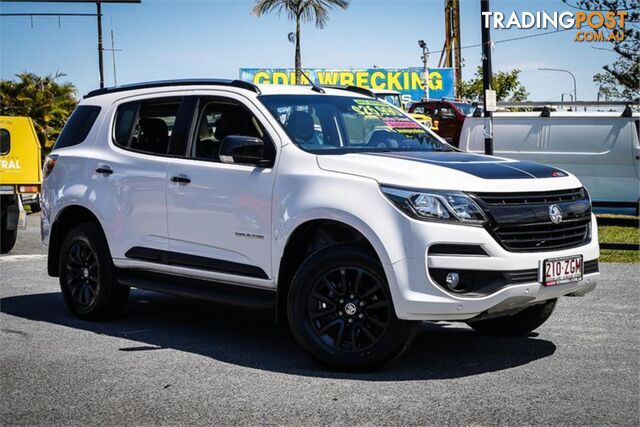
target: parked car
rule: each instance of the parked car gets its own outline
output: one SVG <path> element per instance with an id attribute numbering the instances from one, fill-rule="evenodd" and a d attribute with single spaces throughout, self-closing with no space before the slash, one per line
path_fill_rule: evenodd
<path id="1" fill-rule="evenodd" d="M 432 129 L 440 136 L 457 148 L 462 127 L 466 117 L 474 112 L 477 107 L 470 103 L 464 102 L 460 100 L 451 100 L 444 98 L 440 100 L 422 100 L 411 105 L 408 111 L 412 114 L 421 114 L 432 118 L 433 124 Z"/>
<path id="2" fill-rule="evenodd" d="M 546 163 L 576 175 L 590 192 L 594 206 L 606 208 L 626 208 L 638 211 L 640 200 L 640 113 L 631 114 L 590 112 L 547 112 L 549 114 L 520 112 L 508 113 L 494 113 L 494 151 L 496 155 L 522 160 Z M 461 133 L 460 148 L 470 152 L 484 152 L 483 118 L 467 117 Z"/>
<path id="3" fill-rule="evenodd" d="M 392 90 L 375 89 L 371 89 L 371 91 L 375 96 L 377 98 L 387 102 L 396 107 L 401 109 L 406 110 L 407 103 L 402 100 L 400 92 Z M 433 127 L 433 121 L 428 115 L 413 113 L 408 114 L 416 121 L 430 129 Z"/>
<path id="4" fill-rule="evenodd" d="M 7 253 L 13 248 L 17 239 L 18 228 L 26 228 L 25 212 L 22 203 L 21 195 L 37 197 L 40 190 L 41 178 L 41 162 L 40 145 L 31 119 L 27 117 L 18 117 L 0 116 L 0 253 Z"/>
<path id="5" fill-rule="evenodd" d="M 338 369 L 365 370 L 385 365 L 400 356 L 410 345 L 418 321 L 462 321 L 483 334 L 524 335 L 544 324 L 561 296 L 581 296 L 594 289 L 599 275 L 597 229 L 588 194 L 577 178 L 554 167 L 460 152 L 395 108 L 356 91 L 315 87 L 254 85 L 240 81 L 190 80 L 132 85 L 91 92 L 79 103 L 46 162 L 42 198 L 42 239 L 48 250 L 48 273 L 59 278 L 64 301 L 72 313 L 88 320 L 111 315 L 124 307 L 131 287 L 257 308 L 272 309 L 288 323 L 297 342 L 316 359 Z"/>

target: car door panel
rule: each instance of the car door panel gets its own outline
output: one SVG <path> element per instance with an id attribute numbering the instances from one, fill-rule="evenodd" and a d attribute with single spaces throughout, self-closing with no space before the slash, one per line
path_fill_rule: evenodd
<path id="1" fill-rule="evenodd" d="M 271 200 L 275 175 L 275 169 L 190 158 L 185 159 L 173 158 L 168 166 L 167 192 L 167 208 L 170 251 L 192 257 L 202 257 L 210 260 L 211 271 L 242 276 L 267 278 L 271 276 Z M 187 177 L 189 182 L 172 182 L 171 177 Z M 256 117 L 259 113 L 253 106 L 242 103 Z M 231 265 L 232 269 L 217 269 L 215 264 L 220 265 Z M 239 98 L 228 97 L 233 102 L 241 102 Z"/>

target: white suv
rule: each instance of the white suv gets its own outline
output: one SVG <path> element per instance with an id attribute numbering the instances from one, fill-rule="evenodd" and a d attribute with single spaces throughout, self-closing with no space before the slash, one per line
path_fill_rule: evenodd
<path id="1" fill-rule="evenodd" d="M 545 165 L 459 152 L 399 110 L 359 89 L 254 85 L 238 81 L 190 80 L 148 83 L 89 92 L 74 112 L 44 165 L 42 240 L 48 247 L 48 273 L 59 278 L 65 302 L 73 313 L 84 318 L 101 318 L 124 307 L 131 287 L 265 309 L 276 308 L 280 318 L 286 318 L 297 341 L 317 360 L 342 369 L 371 369 L 394 360 L 410 345 L 417 321 L 463 321 L 482 334 L 525 335 L 541 325 L 550 315 L 559 296 L 582 295 L 594 289 L 598 276 L 598 238 L 589 196 L 575 176 Z"/>

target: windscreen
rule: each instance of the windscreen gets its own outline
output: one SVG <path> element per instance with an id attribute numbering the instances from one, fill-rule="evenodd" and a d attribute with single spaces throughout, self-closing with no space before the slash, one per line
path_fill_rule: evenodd
<path id="1" fill-rule="evenodd" d="M 476 107 L 470 104 L 466 103 L 454 103 L 455 106 L 461 111 L 464 116 L 472 114 L 475 111 Z"/>
<path id="2" fill-rule="evenodd" d="M 452 149 L 403 113 L 385 102 L 377 99 L 317 94 L 319 95 L 266 95 L 258 97 L 281 124 L 294 143 L 305 150 L 319 154 L 336 154 L 340 152 L 395 151 L 451 151 Z"/>

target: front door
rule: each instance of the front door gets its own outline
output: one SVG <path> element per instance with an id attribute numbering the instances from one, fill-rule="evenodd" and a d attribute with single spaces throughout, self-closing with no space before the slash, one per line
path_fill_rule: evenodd
<path id="1" fill-rule="evenodd" d="M 271 204 L 275 173 L 274 167 L 262 167 L 246 164 L 228 164 L 220 162 L 219 149 L 224 136 L 237 135 L 259 137 L 270 150 L 275 150 L 274 140 L 263 125 L 265 119 L 258 110 L 240 96 L 227 94 L 223 96 L 200 97 L 188 157 L 171 159 L 168 170 L 167 207 L 170 251 L 180 264 L 202 271 L 206 274 L 215 273 L 261 279 L 271 278 Z"/>

